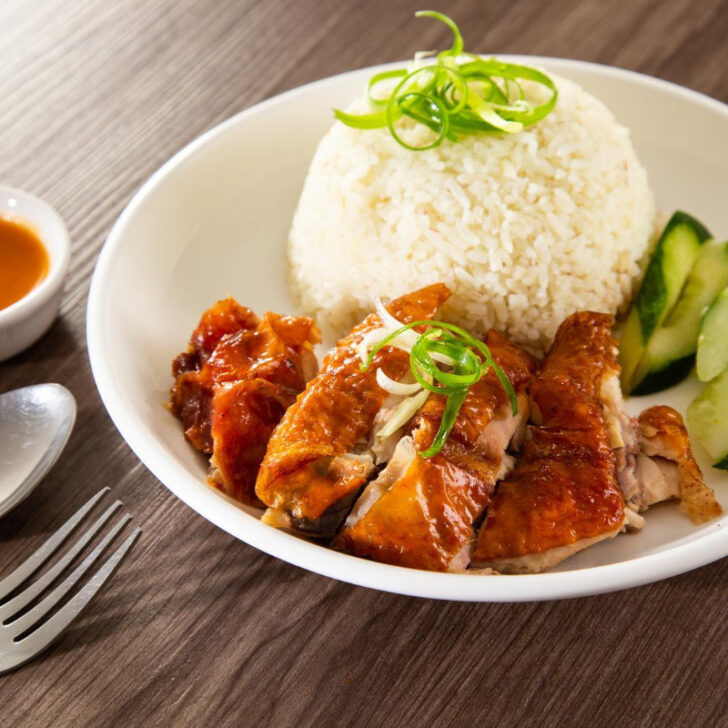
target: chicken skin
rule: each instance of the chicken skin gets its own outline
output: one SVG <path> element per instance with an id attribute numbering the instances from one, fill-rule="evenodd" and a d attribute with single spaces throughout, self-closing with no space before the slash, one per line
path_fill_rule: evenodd
<path id="1" fill-rule="evenodd" d="M 559 329 L 541 372 L 531 384 L 532 420 L 538 425 L 530 428 L 520 464 L 499 487 L 481 530 L 473 558 L 474 565 L 514 573 L 539 571 L 594 543 L 618 535 L 630 518 L 617 477 L 617 461 L 606 422 L 602 394 L 603 382 L 618 373 L 615 341 L 611 334 L 612 316 L 590 312 L 579 312 L 566 319 Z"/>
<path id="2" fill-rule="evenodd" d="M 254 490 L 258 467 L 263 458 L 269 437 L 285 411 L 318 368 L 312 348 L 321 338 L 312 319 L 267 313 L 260 319 L 249 309 L 228 298 L 217 303 L 205 312 L 192 335 L 187 351 L 179 355 L 173 362 L 175 381 L 170 393 L 170 410 L 182 420 L 186 438 L 198 449 L 211 456 L 210 482 L 233 498 L 249 505 L 259 505 Z"/>
<path id="3" fill-rule="evenodd" d="M 409 355 L 400 349 L 386 345 L 379 351 L 368 370 L 362 371 L 357 347 L 366 334 L 383 325 L 379 315 L 373 312 L 357 326 L 328 353 L 323 362 L 321 370 L 285 414 L 272 436 L 256 482 L 256 495 L 268 508 L 263 518 L 268 524 L 319 537 L 333 537 L 374 468 L 374 455 L 369 447 L 373 425 L 388 395 L 376 381 L 376 370 L 380 368 L 393 380 L 400 381 L 409 371 Z M 436 284 L 395 299 L 387 306 L 388 312 L 403 324 L 432 318 L 451 293 L 445 285 Z"/>
<path id="4" fill-rule="evenodd" d="M 242 331 L 254 330 L 260 321 L 249 308 L 241 306 L 231 298 L 218 302 L 203 313 L 197 326 L 191 336 L 187 350 L 173 359 L 172 370 L 175 382 L 170 392 L 170 409 L 182 421 L 185 436 L 192 445 L 206 454 L 212 454 L 211 420 L 212 384 L 210 377 L 199 374 L 223 337 Z"/>
<path id="5" fill-rule="evenodd" d="M 514 415 L 507 395 L 493 370 L 489 370 L 468 392 L 449 437 L 439 454 L 426 459 L 418 455 L 430 446 L 439 427 L 445 406 L 445 397 L 432 394 L 414 419 L 412 433 L 400 439 L 392 459 L 376 480 L 369 484 L 355 506 L 335 542 L 337 548 L 391 564 L 438 571 L 457 571 L 467 567 L 475 534 L 474 525 L 489 503 L 497 481 L 511 469 L 513 460 L 506 452 L 509 445 L 522 440 L 528 418 L 528 400 L 524 391 L 536 372 L 536 362 L 531 356 L 492 331 L 486 341 L 494 358 L 511 382 L 518 398 L 518 412 Z"/>
<path id="6" fill-rule="evenodd" d="M 444 284 L 435 284 L 393 300 L 384 312 L 370 314 L 328 352 L 318 373 L 313 349 L 321 336 L 312 319 L 267 313 L 260 317 L 228 297 L 204 312 L 185 352 L 174 359 L 169 408 L 181 420 L 187 441 L 210 457 L 209 483 L 243 504 L 265 508 L 264 523 L 331 543 L 337 549 L 388 564 L 441 572 L 533 573 L 547 569 L 583 549 L 646 523 L 640 514 L 659 501 L 679 499 L 682 511 L 697 525 L 723 513 L 695 460 L 682 416 L 671 407 L 651 407 L 637 417 L 629 417 L 622 397 L 612 316 L 588 311 L 574 313 L 562 323 L 543 364 L 493 330 L 484 341 L 511 383 L 518 404 L 516 413 L 493 368 L 457 394 L 464 398 L 451 431 L 435 456 L 422 457 L 436 439 L 448 399 L 417 384 L 403 340 L 380 347 L 367 367 L 361 366 L 364 353 L 397 325 L 419 321 L 417 331 L 422 334 L 451 294 Z"/>
<path id="7" fill-rule="evenodd" d="M 629 494 L 630 501 L 642 510 L 660 501 L 676 498 L 681 501 L 681 508 L 696 526 L 722 514 L 722 509 L 715 498 L 714 492 L 703 482 L 702 473 L 693 456 L 688 433 L 679 413 L 667 406 L 655 406 L 641 413 L 639 417 L 640 449 L 636 464 L 638 489 Z"/>

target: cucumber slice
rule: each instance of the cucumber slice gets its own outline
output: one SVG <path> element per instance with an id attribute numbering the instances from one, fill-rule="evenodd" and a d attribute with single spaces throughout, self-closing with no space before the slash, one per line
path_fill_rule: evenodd
<path id="1" fill-rule="evenodd" d="M 647 374 L 641 382 L 632 390 L 631 394 L 638 396 L 644 396 L 667 389 L 677 384 L 685 379 L 693 368 L 695 361 L 695 357 L 692 353 L 691 355 L 669 362 L 662 368 Z"/>
<path id="2" fill-rule="evenodd" d="M 687 409 L 687 419 L 689 427 L 694 433 L 714 460 L 714 467 L 728 470 L 728 368 L 717 377 L 707 384 L 703 391 Z"/>
<path id="3" fill-rule="evenodd" d="M 660 238 L 647 268 L 643 281 L 627 322 L 620 346 L 620 364 L 622 368 L 621 378 L 623 390 L 628 394 L 635 387 L 634 375 L 646 348 L 654 332 L 672 311 L 679 297 L 689 273 L 703 245 L 711 236 L 707 229 L 698 221 L 686 213 L 677 210 L 672 216 Z"/>
<path id="4" fill-rule="evenodd" d="M 692 368 L 698 343 L 701 318 L 716 296 L 728 286 L 728 243 L 718 244 L 711 242 L 703 246 L 687 279 L 685 286 L 675 307 L 653 334 L 637 367 L 632 379 L 634 394 L 648 394 L 674 385 L 686 377 Z"/>
<path id="5" fill-rule="evenodd" d="M 700 380 L 706 382 L 711 380 L 721 372 L 728 367 L 728 287 L 723 292 L 719 294 L 703 318 L 698 339 L 697 356 L 697 373 Z"/>

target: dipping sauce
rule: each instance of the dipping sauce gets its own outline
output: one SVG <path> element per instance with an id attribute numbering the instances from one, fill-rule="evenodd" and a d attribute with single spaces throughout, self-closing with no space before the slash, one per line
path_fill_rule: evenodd
<path id="1" fill-rule="evenodd" d="M 32 229 L 19 220 L 6 218 L 0 216 L 0 309 L 4 309 L 22 298 L 44 279 L 47 274 L 49 266 L 49 257 L 46 248 Z"/>

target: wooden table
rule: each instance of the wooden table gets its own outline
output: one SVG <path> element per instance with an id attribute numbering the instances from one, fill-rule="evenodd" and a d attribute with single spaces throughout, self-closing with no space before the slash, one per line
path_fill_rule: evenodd
<path id="1" fill-rule="evenodd" d="M 0 391 L 47 380 L 63 382 L 79 399 L 78 421 L 68 448 L 43 485 L 21 506 L 0 521 L 0 567 L 5 574 L 102 485 L 110 485 L 145 531 L 131 558 L 51 652 L 0 681 L 0 725 L 5 726 L 423 726 L 621 726 L 728 726 L 725 677 L 728 664 L 727 561 L 629 592 L 561 602 L 502 605 L 448 603 L 407 598 L 340 584 L 273 559 L 219 531 L 177 500 L 136 460 L 107 417 L 92 380 L 85 347 L 85 304 L 90 276 L 105 235 L 136 189 L 160 164 L 197 135 L 241 109 L 296 85 L 358 67 L 405 57 L 417 49 L 443 47 L 448 34 L 435 23 L 411 19 L 420 2 L 193 0 L 4 0 L 0 5 L 0 181 L 31 190 L 56 206 L 67 221 L 73 241 L 73 257 L 59 320 L 37 346 L 0 366 Z M 580 58 L 630 68 L 665 78 L 728 101 L 728 8 L 723 0 L 579 0 L 547 3 L 463 0 L 435 4 L 458 20 L 470 47 L 487 52 L 516 52 Z"/>

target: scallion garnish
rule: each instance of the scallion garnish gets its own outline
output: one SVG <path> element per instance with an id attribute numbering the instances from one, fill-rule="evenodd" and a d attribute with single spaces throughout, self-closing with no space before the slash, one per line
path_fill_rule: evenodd
<path id="1" fill-rule="evenodd" d="M 418 454 L 428 459 L 440 452 L 454 425 L 469 388 L 474 385 L 491 367 L 508 396 L 514 416 L 517 412 L 517 399 L 511 383 L 499 365 L 495 362 L 487 345 L 456 325 L 438 321 L 423 320 L 410 323 L 402 326 L 384 336 L 374 345 L 361 366 L 361 371 L 366 371 L 371 365 L 377 353 L 386 345 L 392 343 L 405 332 L 418 327 L 428 327 L 424 333 L 420 334 L 410 349 L 410 368 L 413 376 L 422 389 L 437 394 L 446 396 L 447 400 L 438 431 L 430 447 Z M 449 371 L 441 368 L 438 363 L 450 367 Z"/>
<path id="2" fill-rule="evenodd" d="M 531 67 L 484 58 L 464 51 L 463 39 L 457 26 L 449 17 L 434 11 L 418 11 L 414 16 L 434 18 L 446 24 L 453 33 L 454 39 L 450 49 L 440 52 L 429 65 L 421 65 L 423 58 L 432 54 L 417 54 L 409 68 L 383 71 L 371 77 L 366 94 L 373 112 L 365 114 L 354 114 L 334 109 L 335 117 L 349 126 L 360 129 L 373 129 L 387 127 L 395 140 L 406 149 L 420 151 L 437 147 L 446 139 L 456 142 L 463 135 L 483 133 L 516 133 L 544 118 L 555 106 L 558 94 L 555 84 L 545 73 Z M 428 143 L 416 146 L 409 143 L 401 135 L 395 123 L 403 117 L 408 117 L 431 130 L 434 136 Z M 536 82 L 551 92 L 546 102 L 536 103 L 528 97 L 521 81 Z M 389 94 L 381 95 L 375 93 L 382 83 L 391 85 L 399 78 L 394 88 Z"/>

